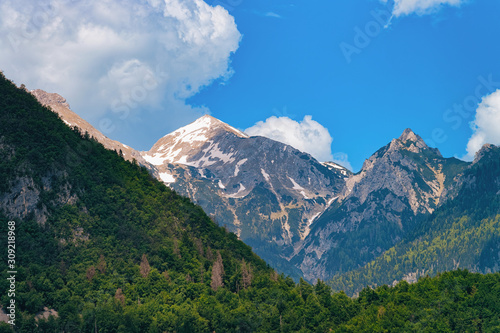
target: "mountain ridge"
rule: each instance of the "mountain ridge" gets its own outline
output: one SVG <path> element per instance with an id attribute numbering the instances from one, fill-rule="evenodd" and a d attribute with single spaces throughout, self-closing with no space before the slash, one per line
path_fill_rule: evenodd
<path id="1" fill-rule="evenodd" d="M 325 211 L 316 221 L 309 236 L 297 250 L 292 260 L 301 270 L 309 281 L 316 278 L 327 279 L 335 274 L 357 268 L 367 263 L 398 242 L 425 216 L 432 213 L 439 204 L 448 178 L 452 178 L 468 164 L 457 160 L 443 158 L 438 149 L 428 147 L 423 140 L 410 129 L 406 129 L 399 138 L 395 139 L 377 151 L 365 161 L 361 170 L 347 179 L 345 187 L 336 204 Z"/>
<path id="2" fill-rule="evenodd" d="M 490 273 L 500 271 L 500 148 L 487 143 L 476 156 L 475 162 L 468 165 L 466 169 L 459 177 L 447 196 L 447 200 L 442 203 L 433 214 L 426 218 L 400 242 L 386 251 L 382 255 L 358 269 L 342 274 L 338 274 L 329 282 L 335 290 L 344 290 L 348 293 L 354 294 L 367 284 L 371 285 L 394 284 L 401 280 L 416 282 L 420 277 L 454 269 L 467 269 L 474 272 Z"/>
<path id="3" fill-rule="evenodd" d="M 261 137 L 252 137 L 209 115 L 205 115 L 192 123 L 160 138 L 149 151 L 138 153 L 158 178 L 174 190 L 198 203 L 216 221 L 234 232 L 274 267 L 297 278 L 302 276 L 311 281 L 322 279 L 363 266 L 403 239 L 418 224 L 456 194 L 460 174 L 469 164 L 453 158 L 444 158 L 438 149 L 429 147 L 421 137 L 408 128 L 365 161 L 361 170 L 355 174 L 333 162 L 318 162 L 309 155 L 284 144 Z M 483 148 L 476 156 L 483 154 Z"/>

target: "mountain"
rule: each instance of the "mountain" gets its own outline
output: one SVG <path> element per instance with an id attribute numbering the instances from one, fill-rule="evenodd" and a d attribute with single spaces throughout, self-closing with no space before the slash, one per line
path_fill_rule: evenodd
<path id="1" fill-rule="evenodd" d="M 216 225 L 200 208 L 156 180 L 145 168 L 126 160 L 77 128 L 69 128 L 58 115 L 39 104 L 33 96 L 4 78 L 0 71 L 0 235 L 0 247 L 5 258 L 15 256 L 14 268 L 8 267 L 6 260 L 0 260 L 0 289 L 6 291 L 15 287 L 15 296 L 12 291 L 0 293 L 0 332 L 167 332 L 190 333 L 219 332 L 330 332 L 385 331 L 497 331 L 500 327 L 499 312 L 500 273 L 483 275 L 460 271 L 424 279 L 413 286 L 403 281 L 392 288 L 364 289 L 356 299 L 348 298 L 344 292 L 332 294 L 330 288 L 321 281 L 313 286 L 302 280 L 297 284 L 291 279 L 272 270 L 233 234 Z M 465 184 L 482 177 L 482 172 L 463 180 Z"/>
<path id="2" fill-rule="evenodd" d="M 437 149 L 429 148 L 423 140 L 410 129 L 406 129 L 398 139 L 394 139 L 366 160 L 360 172 L 348 178 L 344 189 L 336 203 L 330 207 L 316 219 L 311 231 L 293 257 L 292 262 L 300 268 L 305 278 L 312 280 L 319 278 L 327 279 L 335 274 L 352 270 L 364 265 L 378 256 L 398 242 L 426 216 L 432 213 L 438 206 L 446 189 L 453 183 L 456 176 L 468 164 L 454 158 L 443 158 Z"/>
<path id="3" fill-rule="evenodd" d="M 178 193 L 189 198 L 201 206 L 208 215 L 220 225 L 225 226 L 252 247 L 255 252 L 277 269 L 298 278 L 303 274 L 288 262 L 288 257 L 293 254 L 295 246 L 306 237 L 315 218 L 325 210 L 342 190 L 346 178 L 353 173 L 334 162 L 320 163 L 308 154 L 299 151 L 288 145 L 262 137 L 251 137 L 215 118 L 207 115 L 184 127 L 164 136 L 148 152 L 139 152 L 114 140 L 109 139 L 72 111 L 64 98 L 57 94 L 35 90 L 31 93 L 43 104 L 51 108 L 70 127 L 75 126 L 102 144 L 105 148 L 122 153 L 124 158 L 130 161 L 136 160 L 139 164 L 148 168 L 153 175 Z"/>
<path id="4" fill-rule="evenodd" d="M 71 128 L 55 113 L 39 104 L 32 94 L 18 88 L 0 74 L 0 236 L 1 252 L 7 256 L 7 239 L 15 238 L 15 268 L 8 269 L 6 260 L 1 261 L 0 290 L 13 289 L 5 273 L 16 270 L 15 296 L 2 292 L 0 299 L 0 308 L 11 304 L 11 298 L 15 297 L 16 332 L 30 332 L 36 329 L 43 332 L 118 331 L 148 331 L 153 322 L 160 331 L 203 332 L 209 330 L 207 319 L 202 319 L 190 301 L 203 295 L 206 301 L 215 301 L 210 294 L 212 289 L 224 288 L 229 294 L 249 287 L 253 278 L 269 281 L 275 274 L 269 266 L 231 233 L 216 225 L 202 210 L 152 177 L 146 169 L 124 159 L 75 127 Z M 58 319 L 46 321 L 33 317 L 45 308 L 54 309 L 44 313 L 55 313 Z M 8 326 L 0 325 L 0 332 L 11 332 Z M 154 320 L 165 310 L 161 324 Z M 137 319 L 142 311 L 150 313 L 143 319 Z M 226 303 L 216 301 L 221 308 Z"/>
<path id="5" fill-rule="evenodd" d="M 329 283 L 337 290 L 344 290 L 349 293 L 355 293 L 366 285 L 393 284 L 400 280 L 415 282 L 419 277 L 460 268 L 483 273 L 496 272 L 500 270 L 500 147 L 485 145 L 476 155 L 474 162 L 461 174 L 457 177 L 450 189 L 446 201 L 436 209 L 434 213 L 426 218 L 400 242 L 386 251 L 380 256 L 361 268 L 344 274 L 338 274 Z"/>
<path id="6" fill-rule="evenodd" d="M 148 152 L 138 152 L 104 136 L 72 112 L 60 95 L 34 91 L 34 95 L 58 113 L 67 124 L 74 124 L 109 149 L 122 152 L 124 157 L 147 167 L 153 175 L 178 193 L 196 202 L 214 221 L 235 233 L 259 255 L 275 268 L 296 278 L 303 277 L 310 281 L 334 279 L 331 285 L 338 289 L 352 290 L 355 283 L 358 289 L 364 284 L 387 282 L 385 272 L 390 272 L 387 266 L 371 275 L 362 274 L 365 278 L 353 277 L 375 260 L 381 260 L 394 246 L 411 240 L 414 230 L 420 230 L 425 221 L 439 213 L 441 207 L 456 197 L 463 183 L 471 183 L 463 174 L 472 165 L 453 158 L 443 158 L 438 150 L 430 147 L 409 128 L 402 135 L 377 151 L 365 162 L 361 171 L 355 174 L 333 162 L 319 162 L 310 156 L 282 143 L 260 137 L 252 137 L 210 116 L 204 116 L 194 122 L 163 137 Z M 423 265 L 413 269 L 389 273 L 390 282 L 436 270 Z M 431 236 L 433 229 L 425 229 L 419 237 Z M 10 206 L 15 210 L 23 210 L 18 197 L 17 204 Z M 488 257 L 484 253 L 482 261 L 494 261 L 494 255 Z M 471 265 L 461 266 L 453 265 L 445 268 L 465 267 L 478 270 Z M 471 245 L 469 251 L 480 251 Z M 496 245 L 492 240 L 492 252 Z"/>
<path id="7" fill-rule="evenodd" d="M 250 137 L 238 130 L 212 117 L 207 115 L 186 126 L 171 133 L 162 138 L 147 152 L 143 152 L 143 158 L 154 166 L 162 180 L 179 193 L 188 197 L 198 204 L 218 223 L 226 226 L 248 244 L 252 246 L 255 252 L 275 267 L 292 275 L 296 273 L 285 258 L 294 252 L 294 246 L 308 235 L 312 221 L 333 202 L 343 186 L 348 173 L 346 169 L 333 163 L 322 164 L 306 153 L 301 152 L 288 145 L 262 137 Z"/>

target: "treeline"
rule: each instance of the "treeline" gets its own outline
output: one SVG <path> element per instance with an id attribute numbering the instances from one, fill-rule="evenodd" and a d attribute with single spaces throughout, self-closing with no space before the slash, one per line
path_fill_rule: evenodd
<path id="1" fill-rule="evenodd" d="M 268 275 L 259 274 L 253 277 L 250 285 L 235 292 L 228 286 L 222 286 L 215 291 L 208 283 L 192 281 L 184 275 L 166 276 L 153 268 L 147 276 L 140 276 L 139 267 L 135 266 L 135 275 L 129 283 L 118 282 L 122 278 L 114 271 L 102 274 L 98 272 L 90 282 L 85 276 L 80 276 L 69 290 L 63 287 L 61 291 L 70 297 L 61 301 L 58 318 L 38 319 L 24 311 L 16 322 L 16 332 L 242 332 L 447 332 L 492 332 L 500 330 L 500 274 L 475 274 L 464 271 L 444 273 L 433 278 L 427 277 L 421 278 L 418 283 L 410 284 L 404 281 L 391 288 L 384 286 L 374 289 L 366 288 L 361 291 L 358 298 L 351 299 L 342 292 L 333 294 L 328 286 L 321 282 L 313 286 L 302 281 L 296 284 L 289 278 L 272 273 Z M 11 326 L 0 323 L 0 332 L 12 332 Z M 125 288 L 115 289 L 119 284 Z"/>

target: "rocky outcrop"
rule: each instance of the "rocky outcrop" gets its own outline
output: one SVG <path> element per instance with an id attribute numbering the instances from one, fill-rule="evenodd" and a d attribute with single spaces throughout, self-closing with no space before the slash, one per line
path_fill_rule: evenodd
<path id="1" fill-rule="evenodd" d="M 36 221 L 41 224 L 45 223 L 48 217 L 48 212 L 47 208 L 44 204 L 40 204 L 42 194 L 53 193 L 51 204 L 56 205 L 72 204 L 76 202 L 77 198 L 75 194 L 71 192 L 71 186 L 63 180 L 68 176 L 64 172 L 56 170 L 51 171 L 36 181 L 31 177 L 27 171 L 33 166 L 28 163 L 24 163 L 18 173 L 19 175 L 9 180 L 5 191 L 0 191 L 0 209 L 7 218 L 24 220 L 32 214 Z M 3 143 L 0 147 L 0 155 L 5 157 L 7 160 L 12 159 L 15 155 L 15 149 Z M 4 141 L 0 137 L 0 142 Z M 31 162 L 36 163 L 36 161 Z"/>

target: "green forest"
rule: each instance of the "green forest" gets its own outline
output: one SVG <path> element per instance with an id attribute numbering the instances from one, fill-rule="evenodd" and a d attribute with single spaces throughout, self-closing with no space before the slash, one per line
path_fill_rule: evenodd
<path id="1" fill-rule="evenodd" d="M 144 167 L 123 160 L 119 152 L 108 151 L 86 134 L 70 128 L 54 113 L 39 104 L 32 95 L 0 75 L 0 195 L 23 192 L 33 210 L 16 219 L 16 326 L 0 323 L 0 332 L 306 332 L 405 332 L 500 331 L 500 273 L 486 275 L 459 270 L 422 278 L 415 284 L 400 282 L 393 287 L 364 288 L 356 298 L 350 298 L 342 291 L 334 293 L 329 285 L 319 280 L 313 285 L 302 280 L 298 283 L 283 274 L 279 275 L 233 234 L 213 222 L 200 208 L 153 178 Z M 8 212 L 6 205 L 0 207 L 0 243 L 2 258 L 7 258 Z M 7 261 L 1 259 L 0 302 L 3 307 L 10 303 Z M 45 308 L 54 309 L 58 315 L 46 319 L 36 316 Z M 489 224 L 499 223 L 496 217 Z"/>

